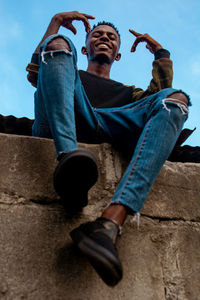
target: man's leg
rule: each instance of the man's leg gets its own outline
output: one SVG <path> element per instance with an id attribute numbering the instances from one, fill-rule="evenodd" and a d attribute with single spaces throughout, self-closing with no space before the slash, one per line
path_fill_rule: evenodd
<path id="1" fill-rule="evenodd" d="M 102 217 L 111 219 L 118 223 L 119 225 L 123 225 L 124 221 L 125 221 L 128 214 L 128 211 L 130 211 L 130 207 L 128 210 L 126 205 L 114 203 L 112 203 L 102 212 Z M 176 92 L 166 97 L 167 104 L 171 102 L 179 105 L 183 107 L 187 112 L 187 108 L 189 103 L 188 99 L 184 93 Z M 163 159 L 164 161 L 168 158 L 179 135 L 178 133 L 177 133 L 174 138 L 172 144 L 169 144 L 167 153 L 163 158 L 161 162 L 159 162 L 159 164 L 162 168 L 163 162 L 164 164 Z M 154 155 L 156 156 L 156 152 L 160 150 L 157 148 L 153 154 Z M 168 142 L 166 141 L 167 137 L 165 135 L 164 139 L 164 143 Z M 153 135 L 151 139 L 155 139 L 155 135 Z M 157 175 L 158 173 L 160 171 L 157 171 Z M 178 128 L 182 128 L 182 124 L 181 127 Z M 178 132 L 180 131 L 179 129 Z"/>
<path id="2" fill-rule="evenodd" d="M 154 96 L 150 101 L 144 99 L 144 103 L 138 103 L 142 106 L 133 105 L 133 110 L 128 107 L 122 109 L 122 118 L 119 117 L 120 114 L 119 109 L 116 109 L 113 116 L 109 117 L 108 114 L 113 114 L 112 110 L 101 111 L 101 117 L 104 112 L 105 114 L 106 125 L 112 122 L 112 118 L 116 123 L 118 118 L 126 120 L 125 129 L 129 123 L 129 128 L 135 128 L 136 124 L 142 131 L 138 141 L 131 161 L 117 189 L 110 206 L 104 210 L 100 218 L 95 221 L 84 224 L 71 232 L 71 237 L 81 250 L 88 258 L 91 263 L 103 280 L 109 285 L 116 285 L 122 277 L 122 267 L 115 248 L 117 237 L 120 232 L 120 227 L 124 222 L 128 214 L 133 214 L 140 211 L 145 200 L 156 177 L 165 161 L 168 157 L 180 133 L 182 127 L 187 115 L 188 98 L 182 93 L 172 93 L 172 89 L 169 90 Z M 128 139 L 131 143 L 131 134 Z M 103 117 L 99 121 L 103 123 Z M 133 137 L 135 132 L 132 132 Z"/>
<path id="3" fill-rule="evenodd" d="M 58 158 L 59 163 L 54 173 L 54 185 L 57 192 L 61 197 L 66 208 L 73 210 L 78 210 L 87 204 L 87 193 L 89 189 L 97 180 L 97 165 L 95 157 L 88 151 L 84 149 L 77 149 L 77 143 L 75 117 L 75 109 L 81 106 L 82 120 L 82 130 L 87 132 L 88 136 L 95 135 L 97 124 L 94 115 L 87 98 L 83 90 L 76 65 L 76 50 L 71 41 L 68 39 L 59 35 L 55 35 L 48 38 L 41 47 L 41 57 L 37 91 L 35 95 L 35 120 L 33 128 L 33 135 L 44 137 L 53 137 Z M 76 105 L 74 105 L 74 99 L 76 95 Z M 83 107 L 83 102 L 88 102 Z"/>
<path id="4" fill-rule="evenodd" d="M 57 37 L 46 40 L 41 49 L 40 66 L 38 77 L 38 83 L 37 90 L 35 94 L 35 121 L 33 127 L 33 136 L 52 137 L 55 144 L 57 155 L 64 151 L 70 151 L 77 148 L 74 114 L 74 95 L 76 71 L 76 52 L 75 47 L 71 50 L 67 41 L 60 37 Z"/>

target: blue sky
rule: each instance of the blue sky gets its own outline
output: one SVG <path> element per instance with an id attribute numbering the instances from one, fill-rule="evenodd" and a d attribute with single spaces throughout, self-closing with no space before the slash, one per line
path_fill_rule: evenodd
<path id="1" fill-rule="evenodd" d="M 154 0 L 125 0 L 121 1 L 105 0 L 78 0 L 74 1 L 54 0 L 37 0 L 33 1 L 17 0 L 0 0 L 0 27 L 1 31 L 0 46 L 1 51 L 0 60 L 1 69 L 0 76 L 1 103 L 0 114 L 8 115 L 12 114 L 18 117 L 26 116 L 30 118 L 34 117 L 33 95 L 35 90 L 27 81 L 25 67 L 29 63 L 32 53 L 41 39 L 53 15 L 59 12 L 75 10 L 93 15 L 97 18 L 91 24 L 104 20 L 112 22 L 119 28 L 122 41 L 121 51 L 122 55 L 121 60 L 113 65 L 111 78 L 129 85 L 133 84 L 146 90 L 151 78 L 153 55 L 146 49 L 144 44 L 140 44 L 135 53 L 130 53 L 130 49 L 134 41 L 134 37 L 128 32 L 129 27 L 141 33 L 148 33 L 164 47 L 169 50 L 174 64 L 174 73 L 173 88 L 182 89 L 190 95 L 193 104 L 190 110 L 190 114 L 185 126 L 192 129 L 197 126 L 197 129 L 186 143 L 195 146 L 200 146 L 200 31 L 200 0 L 170 0 L 166 1 Z M 61 33 L 68 35 L 75 43 L 79 56 L 78 67 L 85 70 L 87 64 L 86 57 L 80 53 L 81 46 L 84 45 L 85 33 L 83 24 L 75 20 L 74 24 L 78 31 L 76 36 L 65 29 L 61 29 Z"/>

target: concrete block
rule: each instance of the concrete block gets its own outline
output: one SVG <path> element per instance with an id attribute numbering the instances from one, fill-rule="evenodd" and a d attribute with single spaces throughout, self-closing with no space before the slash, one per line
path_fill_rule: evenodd
<path id="1" fill-rule="evenodd" d="M 32 201 L 42 203 L 58 202 L 59 200 L 53 188 L 53 173 L 57 163 L 53 140 L 13 135 L 0 134 L 0 153 L 1 161 L 0 184 L 0 192 L 2 201 L 6 202 L 15 201 Z M 175 163 L 167 161 L 163 167 L 154 184 L 147 200 L 142 210 L 143 214 L 161 218 L 192 220 L 200 220 L 200 164 L 188 163 Z M 80 147 L 87 147 L 97 157 L 99 168 L 99 179 L 95 187 L 92 188 L 89 194 L 89 206 L 97 208 L 105 207 L 111 200 L 116 187 L 119 182 L 128 163 L 123 157 L 108 144 L 92 145 L 79 144 Z"/>
<path id="2" fill-rule="evenodd" d="M 98 182 L 89 195 L 89 204 L 82 212 L 73 217 L 67 214 L 61 205 L 52 185 L 52 176 L 56 163 L 54 146 L 51 140 L 28 137 L 0 134 L 0 247 L 0 299 L 4 300 L 33 299 L 44 299 L 59 300 L 63 299 L 78 300 L 124 299 L 129 300 L 137 299 L 152 300 L 198 300 L 200 293 L 200 220 L 200 164 L 187 164 L 166 162 L 162 169 L 142 210 L 139 229 L 130 216 L 123 228 L 123 233 L 118 242 L 119 255 L 122 261 L 124 272 L 123 280 L 115 287 L 111 288 L 105 285 L 85 259 L 74 246 L 69 236 L 69 232 L 81 223 L 96 218 L 109 202 L 128 162 L 122 158 L 120 154 L 107 144 L 97 145 L 79 145 L 87 148 L 95 154 L 98 160 L 100 176 Z"/>

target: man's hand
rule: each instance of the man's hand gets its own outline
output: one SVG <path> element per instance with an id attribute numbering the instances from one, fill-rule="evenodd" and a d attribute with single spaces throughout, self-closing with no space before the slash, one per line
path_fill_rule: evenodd
<path id="1" fill-rule="evenodd" d="M 79 20 L 83 22 L 85 27 L 85 30 L 88 34 L 91 30 L 90 25 L 88 19 L 95 19 L 95 17 L 87 14 L 81 13 L 77 12 L 79 11 L 74 11 L 72 12 L 67 12 L 56 14 L 53 19 L 57 22 L 59 26 L 62 26 L 70 30 L 75 34 L 77 33 L 77 32 L 76 28 L 72 25 L 72 21 L 77 20 Z"/>
<path id="2" fill-rule="evenodd" d="M 56 34 L 58 33 L 60 26 L 62 26 L 70 30 L 75 34 L 77 33 L 77 32 L 76 28 L 72 25 L 72 22 L 75 20 L 79 20 L 83 22 L 85 27 L 85 30 L 88 34 L 91 30 L 90 25 L 88 19 L 95 19 L 95 17 L 87 14 L 80 13 L 77 11 L 72 11 L 74 12 L 69 12 L 59 13 L 54 16 L 51 21 L 41 41 L 38 45 L 34 53 L 39 53 L 40 47 L 44 40 L 51 35 Z"/>
<path id="3" fill-rule="evenodd" d="M 150 52 L 154 54 L 157 50 L 162 49 L 162 46 L 155 40 L 149 35 L 147 34 L 142 34 L 138 33 L 135 31 L 131 29 L 129 29 L 129 32 L 133 34 L 136 38 L 136 39 L 132 46 L 131 51 L 131 52 L 135 52 L 137 45 L 141 42 L 145 42 L 147 43 L 146 47 Z"/>

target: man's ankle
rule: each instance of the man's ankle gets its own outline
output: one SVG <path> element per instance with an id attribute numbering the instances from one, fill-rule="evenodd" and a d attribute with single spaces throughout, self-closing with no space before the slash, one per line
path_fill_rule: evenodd
<path id="1" fill-rule="evenodd" d="M 110 219 L 114 222 L 121 226 L 123 225 L 125 221 L 128 214 L 127 212 L 127 208 L 123 205 L 119 204 L 112 204 L 104 210 L 101 216 L 101 218 L 105 218 Z"/>

